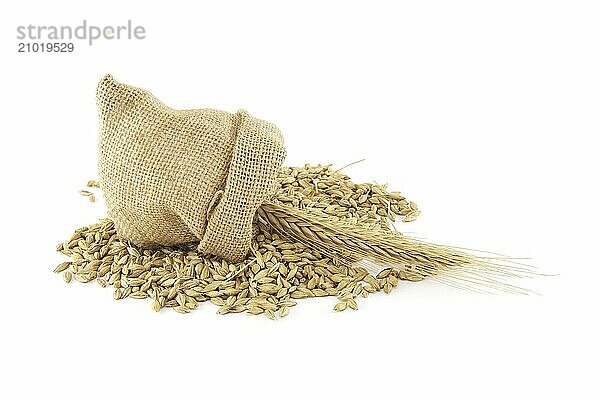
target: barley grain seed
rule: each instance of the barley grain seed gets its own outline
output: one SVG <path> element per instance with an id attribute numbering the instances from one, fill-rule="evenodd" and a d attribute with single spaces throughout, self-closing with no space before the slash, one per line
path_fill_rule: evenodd
<path id="1" fill-rule="evenodd" d="M 383 271 L 376 278 L 363 268 L 330 256 L 256 223 L 250 252 L 244 261 L 233 264 L 217 257 L 199 253 L 196 244 L 148 249 L 142 249 L 118 238 L 112 221 L 105 219 L 95 224 L 77 229 L 68 241 L 57 245 L 57 250 L 72 259 L 58 265 L 54 272 L 65 272 L 64 279 L 68 282 L 71 276 L 83 284 L 97 279 L 101 287 L 112 286 L 114 299 L 152 299 L 151 308 L 157 312 L 164 308 L 172 308 L 177 312 L 185 314 L 195 309 L 200 303 L 209 301 L 218 307 L 217 312 L 223 314 L 244 312 L 254 315 L 264 314 L 271 319 L 284 318 L 297 303 L 294 299 L 331 296 L 337 296 L 339 300 L 333 310 L 357 309 L 356 297 L 383 290 L 388 294 L 400 279 L 409 279 L 405 272 L 390 268 Z M 368 183 L 355 184 L 344 174 L 328 166 L 307 166 L 281 168 L 277 178 L 279 185 L 274 197 L 278 204 L 321 213 L 333 219 L 350 223 L 359 223 L 371 229 L 392 231 L 392 222 L 399 216 L 407 216 L 418 210 L 416 204 L 408 201 L 399 192 L 388 192 L 387 186 Z M 96 181 L 89 181 L 87 187 L 97 187 Z"/>

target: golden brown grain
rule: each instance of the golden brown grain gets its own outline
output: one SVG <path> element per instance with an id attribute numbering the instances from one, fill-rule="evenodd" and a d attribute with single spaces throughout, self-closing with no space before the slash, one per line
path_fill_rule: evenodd
<path id="1" fill-rule="evenodd" d="M 251 249 L 246 259 L 238 263 L 230 263 L 220 258 L 199 253 L 195 244 L 147 249 L 140 248 L 118 238 L 113 222 L 107 219 L 76 230 L 70 239 L 56 246 L 58 251 L 71 259 L 56 266 L 55 272 L 64 272 L 65 282 L 70 275 L 80 282 L 88 282 L 97 279 L 101 286 L 112 286 L 114 298 L 152 299 L 151 308 L 156 311 L 169 307 L 180 313 L 188 313 L 203 302 L 209 301 L 218 307 L 218 314 L 246 312 L 253 315 L 263 314 L 272 319 L 287 316 L 296 299 L 330 296 L 339 298 L 334 311 L 359 308 L 355 299 L 383 290 L 388 293 L 402 280 L 419 280 L 428 275 L 422 268 L 401 268 L 392 265 L 374 276 L 357 262 L 365 249 L 356 244 L 354 254 L 336 254 L 321 246 L 311 245 L 310 236 L 335 244 L 339 239 L 326 230 L 318 231 L 294 218 L 294 213 L 280 214 L 278 207 L 309 211 L 313 215 L 343 224 L 358 225 L 380 236 L 392 235 L 394 221 L 399 217 L 409 220 L 415 219 L 420 212 L 416 204 L 407 200 L 399 192 L 388 192 L 385 185 L 353 183 L 347 176 L 329 166 L 307 166 L 301 167 L 283 167 L 278 176 L 279 187 L 273 199 L 271 217 L 276 219 L 272 224 L 257 223 Z M 282 225 L 297 235 L 286 235 L 274 228 Z M 382 257 L 389 257 L 391 249 L 382 246 Z M 97 182 L 89 181 L 88 187 L 97 187 Z M 90 192 L 82 191 L 85 196 L 94 195 Z"/>

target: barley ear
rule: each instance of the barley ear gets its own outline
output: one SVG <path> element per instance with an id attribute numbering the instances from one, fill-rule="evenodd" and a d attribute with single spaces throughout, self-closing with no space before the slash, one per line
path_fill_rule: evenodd
<path id="1" fill-rule="evenodd" d="M 412 281 L 430 277 L 449 285 L 484 292 L 507 292 L 527 294 L 532 292 L 507 282 L 513 278 L 530 277 L 536 274 L 534 268 L 514 261 L 507 257 L 491 257 L 479 256 L 471 252 L 453 247 L 429 243 L 405 236 L 401 233 L 374 229 L 365 229 L 359 225 L 331 219 L 317 211 L 295 208 L 273 202 L 264 202 L 257 211 L 258 223 L 271 228 L 281 234 L 299 241 L 331 257 L 340 258 L 349 263 L 363 263 L 365 268 L 376 274 L 387 267 L 393 266 L 405 272 Z"/>

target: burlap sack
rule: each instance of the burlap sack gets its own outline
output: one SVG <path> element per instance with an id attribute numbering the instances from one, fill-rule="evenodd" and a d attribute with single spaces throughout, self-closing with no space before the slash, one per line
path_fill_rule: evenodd
<path id="1" fill-rule="evenodd" d="M 281 165 L 286 154 L 281 134 L 275 125 L 253 117 L 243 110 L 233 114 L 212 109 L 174 110 L 163 104 L 147 91 L 119 83 L 108 74 L 98 83 L 97 96 L 100 123 L 99 136 L 99 179 L 110 217 L 114 222 L 119 236 L 141 246 L 170 245 L 198 241 L 200 251 L 235 261 L 242 260 L 249 250 L 252 235 L 252 222 L 257 208 L 273 194 L 277 170 Z"/>

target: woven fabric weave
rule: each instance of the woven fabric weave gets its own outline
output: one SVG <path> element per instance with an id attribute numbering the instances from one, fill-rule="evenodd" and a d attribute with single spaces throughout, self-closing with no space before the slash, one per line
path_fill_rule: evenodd
<path id="1" fill-rule="evenodd" d="M 120 83 L 107 74 L 98 84 L 96 97 L 99 115 L 99 179 L 110 217 L 114 221 L 119 237 L 145 247 L 176 244 L 200 241 L 199 250 L 233 261 L 240 261 L 248 252 L 252 236 L 253 219 L 260 204 L 269 199 L 274 191 L 276 174 L 286 155 L 282 135 L 275 125 L 253 117 L 243 110 L 233 114 L 212 109 L 176 110 L 167 107 L 147 91 Z"/>

